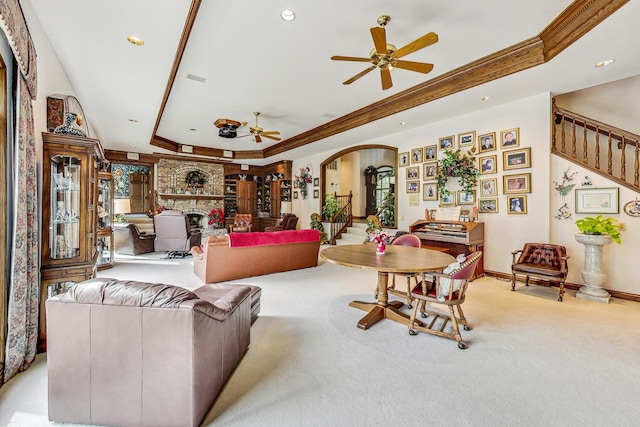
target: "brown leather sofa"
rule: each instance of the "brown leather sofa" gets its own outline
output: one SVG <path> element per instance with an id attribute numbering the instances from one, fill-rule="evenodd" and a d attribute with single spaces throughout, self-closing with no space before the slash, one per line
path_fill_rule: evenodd
<path id="1" fill-rule="evenodd" d="M 298 222 L 298 217 L 294 214 L 287 213 L 283 214 L 276 225 L 272 227 L 267 227 L 263 230 L 270 232 L 274 231 L 291 230 L 295 230 Z"/>
<path id="2" fill-rule="evenodd" d="M 192 292 L 176 286 L 100 278 L 79 283 L 64 294 L 46 300 L 48 391 L 49 419 L 53 421 L 89 424 L 128 426 L 198 426 L 250 344 L 250 307 L 252 287 L 240 285 L 206 285 Z"/>
<path id="3" fill-rule="evenodd" d="M 154 246 L 156 235 L 152 233 L 140 232 L 136 224 L 131 223 L 127 224 L 116 224 L 114 227 L 114 249 L 117 253 L 129 255 L 137 255 L 147 253 L 154 252 Z"/>
<path id="4" fill-rule="evenodd" d="M 317 266 L 320 243 L 320 233 L 316 230 L 286 230 L 288 231 L 268 232 L 240 233 L 248 239 L 254 239 L 262 244 L 253 246 L 231 247 L 232 235 L 217 236 L 213 235 L 208 237 L 201 247 L 192 247 L 191 252 L 194 256 L 194 273 L 205 283 L 214 283 Z M 297 237 L 304 236 L 314 241 L 295 241 Z"/>

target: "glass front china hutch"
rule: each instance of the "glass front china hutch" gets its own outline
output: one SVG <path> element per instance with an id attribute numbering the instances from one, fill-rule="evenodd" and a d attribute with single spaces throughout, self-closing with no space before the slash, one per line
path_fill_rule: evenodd
<path id="1" fill-rule="evenodd" d="M 65 291 L 71 285 L 94 277 L 96 271 L 98 210 L 96 200 L 98 196 L 98 164 L 103 155 L 99 140 L 65 134 L 43 133 L 43 222 L 41 252 L 41 289 L 39 335 L 38 347 L 40 351 L 46 350 L 46 324 L 44 303 L 48 297 Z"/>

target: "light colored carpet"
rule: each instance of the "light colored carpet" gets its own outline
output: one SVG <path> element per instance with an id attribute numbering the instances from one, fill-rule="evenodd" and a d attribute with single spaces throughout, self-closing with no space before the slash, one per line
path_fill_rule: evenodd
<path id="1" fill-rule="evenodd" d="M 365 312 L 347 306 L 351 300 L 373 300 L 376 272 L 343 267 L 321 261 L 319 267 L 234 281 L 262 286 L 261 314 L 251 329 L 251 346 L 201 425 L 206 426 L 384 426 L 392 425 L 527 426 L 629 426 L 638 424 L 637 397 L 640 393 L 640 312 L 638 304 L 613 298 L 609 305 L 576 299 L 574 290 L 567 292 L 564 302 L 557 302 L 557 288 L 518 285 L 517 292 L 510 292 L 510 283 L 484 277 L 471 283 L 464 309 L 473 330 L 461 332 L 470 348 L 460 351 L 454 341 L 421 333 L 411 337 L 406 327 L 385 319 L 364 332 L 355 326 Z M 20 412 L 33 414 L 46 421 L 46 362 L 40 354 L 33 366 L 0 389 L 0 425 L 5 425 Z M 119 259 L 115 268 L 100 272 L 99 276 L 179 284 L 193 290 L 202 284 L 192 271 L 193 259 L 162 260 L 154 253 L 142 259 Z"/>

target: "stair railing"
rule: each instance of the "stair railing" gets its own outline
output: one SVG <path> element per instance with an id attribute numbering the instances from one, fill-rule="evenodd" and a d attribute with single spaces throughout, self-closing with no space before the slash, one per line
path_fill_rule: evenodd
<path id="1" fill-rule="evenodd" d="M 551 151 L 555 154 L 635 191 L 640 191 L 640 136 L 613 126 L 569 111 L 556 106 L 554 98 L 553 103 L 553 115 L 555 124 L 552 128 L 552 142 Z M 627 175 L 627 157 L 633 158 L 633 175 Z M 606 168 L 602 166 L 604 156 L 606 160 Z"/>
<path id="2" fill-rule="evenodd" d="M 330 225 L 330 236 L 329 243 L 332 245 L 336 245 L 336 239 L 341 238 L 342 233 L 347 231 L 348 227 L 352 226 L 353 221 L 352 208 L 352 193 L 350 190 L 348 195 L 339 195 L 334 193 L 335 198 L 337 199 L 340 206 L 338 212 L 329 219 Z"/>

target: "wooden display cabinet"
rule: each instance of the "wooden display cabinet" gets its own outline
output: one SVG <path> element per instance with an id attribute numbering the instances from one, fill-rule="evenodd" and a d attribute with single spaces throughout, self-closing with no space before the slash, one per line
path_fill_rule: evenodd
<path id="1" fill-rule="evenodd" d="M 70 285 L 94 277 L 96 271 L 98 214 L 97 216 L 98 174 L 97 166 L 103 155 L 102 148 L 98 140 L 63 134 L 43 133 L 43 175 L 41 269 L 41 292 L 38 347 L 39 351 L 46 351 L 46 331 L 45 302 L 48 297 L 65 291 Z"/>
<path id="2" fill-rule="evenodd" d="M 111 220 L 113 209 L 113 196 L 114 192 L 113 183 L 113 174 L 106 172 L 99 172 L 98 179 L 97 216 L 98 221 L 97 228 L 97 249 L 98 253 L 97 264 L 97 269 L 102 270 L 110 268 L 114 266 L 114 241 L 113 230 Z"/>

